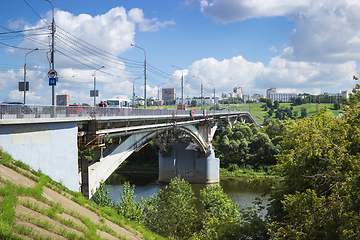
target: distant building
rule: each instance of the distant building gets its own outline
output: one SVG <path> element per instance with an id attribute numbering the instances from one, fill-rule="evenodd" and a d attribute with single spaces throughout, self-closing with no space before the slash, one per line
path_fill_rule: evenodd
<path id="1" fill-rule="evenodd" d="M 69 106 L 70 102 L 70 96 L 68 95 L 57 95 L 56 98 L 56 105 L 61 106 Z"/>
<path id="2" fill-rule="evenodd" d="M 236 97 L 242 98 L 243 92 L 242 87 L 234 87 L 233 89 L 233 93 L 237 94 L 236 95 Z"/>
<path id="3" fill-rule="evenodd" d="M 271 89 L 267 89 L 266 96 L 268 98 L 270 98 L 273 102 L 277 100 L 280 102 L 291 102 L 292 97 L 293 98 L 297 98 L 298 96 L 298 94 L 296 93 L 277 93 L 277 92 L 276 88 L 269 88 Z"/>
<path id="4" fill-rule="evenodd" d="M 266 98 L 270 98 L 270 94 L 276 93 L 277 92 L 276 88 L 269 88 L 271 89 L 267 89 L 266 94 Z"/>
<path id="5" fill-rule="evenodd" d="M 341 91 L 341 93 L 340 93 L 342 97 L 347 98 L 349 98 L 349 96 L 351 92 L 352 91 L 345 90 L 347 91 Z"/>
<path id="6" fill-rule="evenodd" d="M 162 100 L 165 102 L 172 102 L 176 97 L 176 93 L 175 88 L 163 88 L 162 91 Z"/>
<path id="7" fill-rule="evenodd" d="M 255 94 L 252 96 L 252 100 L 257 101 L 258 101 L 262 98 L 264 98 L 264 96 L 259 94 Z"/>
<path id="8" fill-rule="evenodd" d="M 245 103 L 249 100 L 251 100 L 251 99 L 250 95 L 243 95 L 243 99 L 242 97 L 244 103 Z"/>

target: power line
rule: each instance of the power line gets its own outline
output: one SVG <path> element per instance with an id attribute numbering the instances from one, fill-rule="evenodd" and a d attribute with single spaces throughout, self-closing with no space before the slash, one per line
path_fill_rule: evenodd
<path id="1" fill-rule="evenodd" d="M 24 0 L 25 2 L 34 12 L 46 25 L 50 25 L 48 24 L 47 24 L 45 20 L 36 12 L 26 0 Z"/>

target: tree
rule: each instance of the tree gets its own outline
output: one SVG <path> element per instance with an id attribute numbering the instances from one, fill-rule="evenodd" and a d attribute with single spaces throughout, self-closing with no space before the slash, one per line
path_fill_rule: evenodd
<path id="1" fill-rule="evenodd" d="M 286 125 L 286 132 L 281 143 L 282 150 L 278 157 L 278 163 L 274 169 L 283 177 L 282 187 L 273 193 L 269 215 L 272 221 L 270 230 L 274 239 L 360 239 L 360 179 L 359 175 L 360 169 L 360 103 L 355 103 L 360 97 L 360 93 L 356 89 L 353 104 L 345 108 L 342 118 L 333 117 L 326 112 L 326 107 L 310 119 L 299 119 L 295 121 L 288 121 Z"/>
<path id="2" fill-rule="evenodd" d="M 274 106 L 273 107 L 274 109 L 278 109 L 279 107 L 279 101 L 277 100 L 274 101 Z"/>
<path id="3" fill-rule="evenodd" d="M 160 190 L 155 196 L 148 198 L 144 205 L 145 206 L 144 213 L 144 225 L 150 230 L 168 238 L 189 239 L 193 233 L 199 231 L 201 226 L 199 216 L 195 206 L 196 204 L 196 199 L 189 183 L 177 176 L 176 178 L 172 179 L 169 185 L 165 186 L 164 190 Z"/>
<path id="4" fill-rule="evenodd" d="M 306 118 L 307 116 L 307 109 L 304 107 L 302 107 L 301 110 L 301 118 Z"/>
<path id="5" fill-rule="evenodd" d="M 197 101 L 195 100 L 191 100 L 191 105 L 192 107 L 196 107 L 197 105 Z"/>
<path id="6" fill-rule="evenodd" d="M 200 232 L 194 234 L 193 238 L 196 239 L 210 240 L 237 239 L 257 239 L 262 240 L 270 238 L 267 232 L 267 222 L 259 216 L 259 212 L 257 208 L 241 210 L 239 206 L 233 203 L 223 191 L 223 189 L 218 185 L 211 185 L 200 191 L 200 202 L 204 209 L 203 216 L 203 226 Z"/>

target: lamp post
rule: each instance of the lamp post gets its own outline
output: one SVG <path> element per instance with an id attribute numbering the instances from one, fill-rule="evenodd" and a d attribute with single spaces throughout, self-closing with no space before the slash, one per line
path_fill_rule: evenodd
<path id="1" fill-rule="evenodd" d="M 184 104 L 183 91 L 183 69 L 174 65 L 171 66 L 179 69 L 182 71 L 181 83 L 182 95 L 181 93 L 182 101 L 182 106 Z M 184 109 L 183 106 L 182 109 Z"/>
<path id="2" fill-rule="evenodd" d="M 193 77 L 198 78 L 201 80 L 201 110 L 203 110 L 203 88 L 202 79 L 199 77 L 193 75 Z"/>
<path id="3" fill-rule="evenodd" d="M 214 98 L 213 109 L 214 109 L 213 112 L 215 115 L 215 84 L 208 82 L 208 84 L 210 84 L 214 86 L 214 95 L 213 100 Z"/>
<path id="4" fill-rule="evenodd" d="M 161 83 L 163 84 L 158 85 L 158 102 L 157 106 L 159 106 L 159 99 L 160 101 L 159 96 L 159 92 L 160 86 L 165 84 L 166 83 Z"/>
<path id="5" fill-rule="evenodd" d="M 24 68 L 24 106 L 26 103 L 26 59 L 27 55 L 37 50 L 39 50 L 39 48 L 36 48 L 30 51 L 31 52 L 26 53 L 25 57 Z"/>
<path id="6" fill-rule="evenodd" d="M 145 56 L 144 65 L 144 101 L 145 99 L 144 107 L 146 110 L 147 106 L 146 91 L 146 53 L 145 49 L 142 48 L 133 44 L 130 44 L 131 46 L 136 47 L 144 51 Z"/>
<path id="7" fill-rule="evenodd" d="M 132 104 L 132 108 L 134 108 L 134 103 L 135 93 L 135 89 L 134 85 L 135 81 L 136 80 L 142 77 L 137 77 L 139 78 L 135 78 L 133 81 L 133 91 Z"/>
<path id="8" fill-rule="evenodd" d="M 94 108 L 96 105 L 96 71 L 102 68 L 105 68 L 105 66 L 103 66 L 99 68 L 94 71 L 94 76 L 93 74 L 94 78 Z"/>

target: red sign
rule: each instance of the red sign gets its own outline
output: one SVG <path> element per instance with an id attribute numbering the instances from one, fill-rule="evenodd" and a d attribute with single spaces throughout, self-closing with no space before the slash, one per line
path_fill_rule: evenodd
<path id="1" fill-rule="evenodd" d="M 57 72 L 53 69 L 51 69 L 48 73 L 49 78 L 55 78 L 57 76 Z"/>

